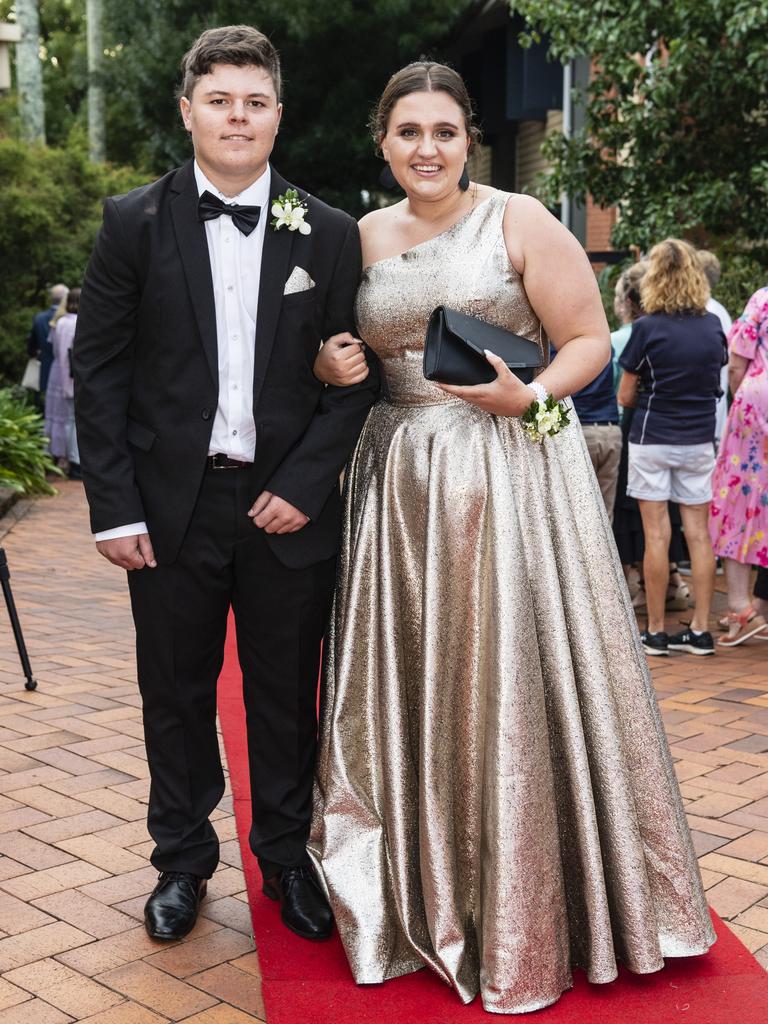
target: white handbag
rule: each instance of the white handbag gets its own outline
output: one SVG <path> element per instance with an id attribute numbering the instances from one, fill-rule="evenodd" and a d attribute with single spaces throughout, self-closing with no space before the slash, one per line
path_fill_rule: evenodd
<path id="1" fill-rule="evenodd" d="M 40 391 L 40 374 L 41 364 L 39 359 L 33 357 L 28 360 L 21 382 L 21 386 L 33 391 Z"/>

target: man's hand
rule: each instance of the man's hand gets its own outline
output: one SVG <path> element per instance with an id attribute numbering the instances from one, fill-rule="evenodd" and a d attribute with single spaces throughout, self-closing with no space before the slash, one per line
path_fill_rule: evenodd
<path id="1" fill-rule="evenodd" d="M 299 531 L 309 522 L 309 518 L 299 510 L 283 499 L 267 491 L 263 491 L 258 497 L 248 513 L 256 526 L 263 529 L 267 534 L 285 534 Z"/>
<path id="2" fill-rule="evenodd" d="M 141 569 L 145 567 L 155 568 L 157 564 L 150 539 L 149 534 L 137 534 L 96 542 L 97 549 L 102 556 L 112 563 L 126 570 Z"/>

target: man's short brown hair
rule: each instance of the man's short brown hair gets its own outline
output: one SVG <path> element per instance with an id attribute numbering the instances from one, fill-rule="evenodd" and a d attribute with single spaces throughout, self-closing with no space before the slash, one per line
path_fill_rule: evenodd
<path id="1" fill-rule="evenodd" d="M 254 27 L 245 25 L 235 25 L 209 29 L 202 33 L 181 60 L 182 80 L 177 97 L 185 96 L 189 99 L 200 77 L 209 73 L 215 64 L 224 64 L 242 67 L 251 66 L 263 68 L 272 79 L 278 103 L 281 99 L 281 72 L 279 54 L 267 36 Z"/>

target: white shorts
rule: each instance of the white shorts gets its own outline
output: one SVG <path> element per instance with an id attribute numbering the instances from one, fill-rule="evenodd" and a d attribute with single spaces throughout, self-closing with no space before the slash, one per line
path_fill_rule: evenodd
<path id="1" fill-rule="evenodd" d="M 704 443 L 681 446 L 629 444 L 629 449 L 627 494 L 636 499 L 654 501 L 665 501 L 670 500 L 686 505 L 696 505 L 708 503 L 712 496 L 712 478 L 715 460 L 713 443 Z"/>

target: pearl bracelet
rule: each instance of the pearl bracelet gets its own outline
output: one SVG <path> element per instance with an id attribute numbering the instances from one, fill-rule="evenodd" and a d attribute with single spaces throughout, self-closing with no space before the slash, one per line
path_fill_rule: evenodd
<path id="1" fill-rule="evenodd" d="M 546 403 L 548 397 L 548 393 L 542 384 L 535 380 L 528 384 L 528 387 L 533 390 L 539 403 L 543 405 Z"/>

